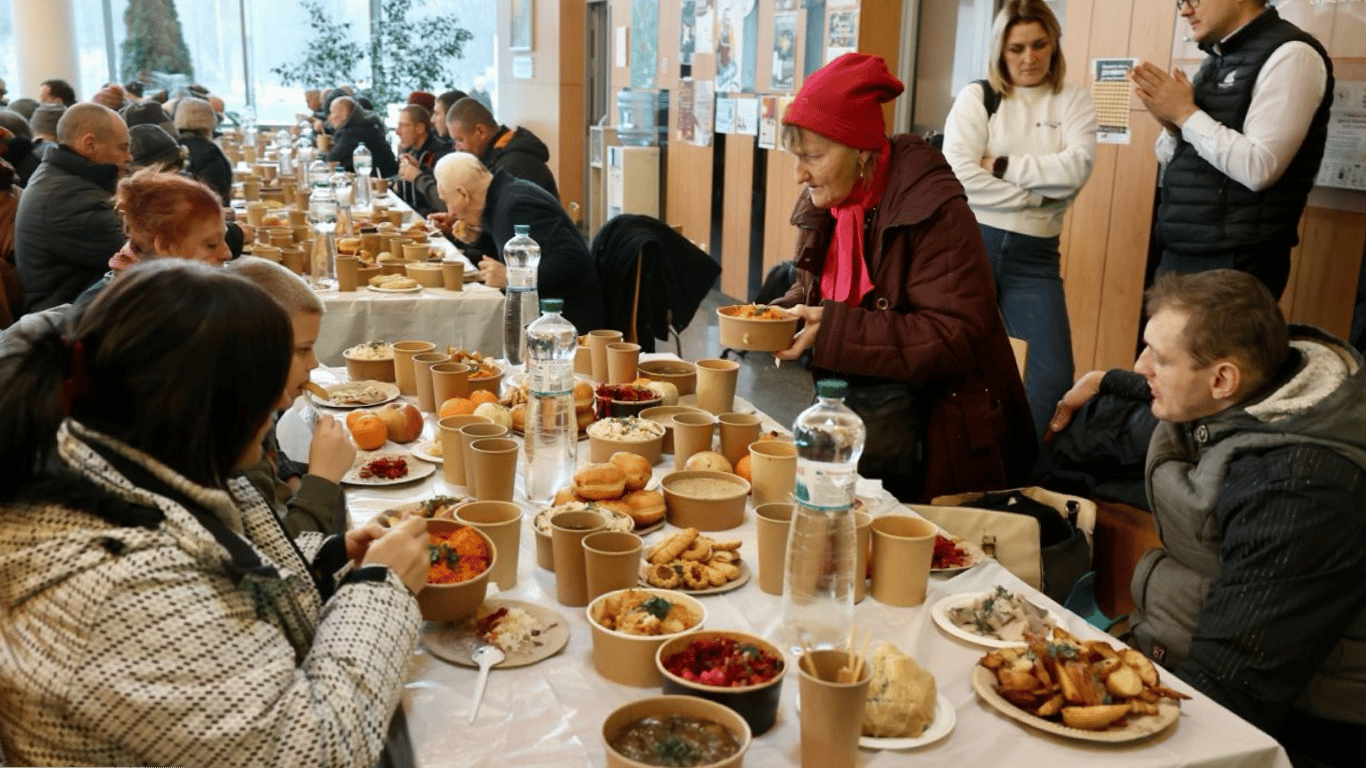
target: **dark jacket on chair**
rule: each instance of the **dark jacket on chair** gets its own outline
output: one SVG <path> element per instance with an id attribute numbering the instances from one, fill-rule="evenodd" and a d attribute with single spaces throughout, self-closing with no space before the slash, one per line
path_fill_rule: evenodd
<path id="1" fill-rule="evenodd" d="M 629 337 L 633 332 L 643 351 L 654 351 L 654 338 L 667 339 L 670 327 L 681 332 L 688 324 L 721 272 L 721 265 L 664 222 L 650 216 L 623 214 L 608 221 L 593 240 L 592 251 L 606 299 L 606 328 L 620 330 Z M 633 329 L 631 323 L 635 296 L 638 255 L 640 263 L 639 303 Z"/>

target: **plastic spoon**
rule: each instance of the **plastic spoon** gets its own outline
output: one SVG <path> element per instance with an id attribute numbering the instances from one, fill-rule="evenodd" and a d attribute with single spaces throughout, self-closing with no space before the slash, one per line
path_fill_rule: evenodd
<path id="1" fill-rule="evenodd" d="M 471 660 L 479 666 L 479 675 L 477 679 L 473 704 L 468 723 L 472 724 L 475 722 L 485 690 L 490 669 L 505 660 L 505 653 L 495 645 L 485 644 L 475 649 L 471 656 Z"/>

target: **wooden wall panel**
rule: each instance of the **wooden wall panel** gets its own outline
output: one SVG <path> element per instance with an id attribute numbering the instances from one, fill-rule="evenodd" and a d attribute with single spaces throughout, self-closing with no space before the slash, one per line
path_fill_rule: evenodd
<path id="1" fill-rule="evenodd" d="M 785 150 L 759 150 L 768 152 L 767 165 L 767 192 L 765 218 L 764 275 L 776 264 L 793 258 L 797 237 L 797 228 L 790 224 L 790 215 L 802 186 L 796 182 L 792 158 Z"/>
<path id="2" fill-rule="evenodd" d="M 1292 273 L 1281 303 L 1288 321 L 1314 325 L 1345 339 L 1350 332 L 1363 249 L 1366 244 L 1366 213 L 1333 210 L 1324 208 L 1307 208 L 1300 227 L 1301 244 L 1292 251 Z"/>
<path id="3" fill-rule="evenodd" d="M 729 296 L 746 300 L 757 287 L 749 285 L 748 274 L 750 243 L 750 219 L 755 142 L 753 138 L 745 135 L 730 135 L 725 142 L 725 177 L 722 190 L 724 205 L 721 251 L 722 261 L 721 291 Z"/>

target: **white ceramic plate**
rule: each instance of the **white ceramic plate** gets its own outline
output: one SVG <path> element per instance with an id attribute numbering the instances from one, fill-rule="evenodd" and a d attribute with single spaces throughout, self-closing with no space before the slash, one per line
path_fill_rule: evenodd
<path id="1" fill-rule="evenodd" d="M 745 413 L 755 413 L 756 409 L 753 403 L 737 395 L 733 401 L 733 408 L 732 412 Z M 694 393 L 680 396 L 677 404 L 685 406 L 698 407 L 697 400 L 697 395 Z"/>
<path id="2" fill-rule="evenodd" d="M 970 643 L 989 648 L 1001 648 L 1021 646 L 1027 644 L 1023 641 L 1007 641 L 983 636 L 970 631 L 956 624 L 948 615 L 949 609 L 970 603 L 988 596 L 992 591 L 985 591 L 968 594 L 951 595 L 940 600 L 932 607 L 932 618 L 939 627 L 952 636 Z M 1050 626 L 1066 626 L 1060 616 L 1051 610 L 1044 609 L 1047 613 L 1047 620 Z"/>
<path id="3" fill-rule="evenodd" d="M 1125 743 L 1155 735 L 1174 725 L 1180 716 L 1180 707 L 1170 699 L 1160 699 L 1157 705 L 1159 712 L 1155 715 L 1129 715 L 1124 718 L 1125 726 L 1095 731 L 1074 728 L 1030 714 L 1004 699 L 996 690 L 997 683 L 996 676 L 989 670 L 979 665 L 974 667 L 971 678 L 973 689 L 983 701 L 1012 719 L 1036 729 L 1067 738 L 1085 741 L 1105 743 Z"/>
<path id="4" fill-rule="evenodd" d="M 747 563 L 742 560 L 737 563 L 739 574 L 737 578 L 717 587 L 699 590 L 689 589 L 681 585 L 673 590 L 696 597 L 729 592 L 739 588 L 748 582 L 751 577 L 751 572 Z M 646 575 L 647 571 L 652 566 L 648 563 L 642 563 L 640 570 L 640 577 L 639 582 L 640 586 L 652 589 L 663 589 L 647 582 Z"/>
<path id="5" fill-rule="evenodd" d="M 440 450 L 440 445 L 439 441 L 427 441 L 418 445 L 412 449 L 412 454 L 421 459 L 436 464 L 443 464 L 443 454 L 433 453 L 433 450 Z"/>
<path id="6" fill-rule="evenodd" d="M 527 612 L 543 628 L 531 647 L 508 655 L 504 662 L 497 665 L 494 669 L 521 667 L 536 663 L 556 654 L 568 643 L 571 628 L 562 615 L 547 607 L 527 602 L 492 598 L 482 604 L 491 611 L 501 607 L 519 608 Z M 471 659 L 471 653 L 484 642 L 474 634 L 475 619 L 471 617 L 460 623 L 425 622 L 422 631 L 422 641 L 427 650 L 435 656 L 461 666 L 477 668 Z"/>
<path id="7" fill-rule="evenodd" d="M 435 465 L 414 458 L 411 454 L 391 451 L 378 451 L 370 453 L 358 453 L 355 465 L 340 479 L 343 484 L 366 486 L 381 486 L 403 484 L 426 478 L 436 471 Z M 374 477 L 362 479 L 359 474 L 360 467 L 378 458 L 403 458 L 408 465 L 408 474 L 400 478 L 390 479 Z"/>
<path id="8" fill-rule="evenodd" d="M 382 293 L 412 293 L 421 291 L 422 286 L 418 285 L 406 288 L 388 288 L 370 285 L 366 287 L 371 291 Z"/>
<path id="9" fill-rule="evenodd" d="M 864 748 L 884 750 L 901 750 L 918 748 L 938 741 L 948 735 L 954 728 L 956 721 L 956 710 L 942 693 L 936 697 L 934 720 L 922 734 L 916 737 L 884 737 L 860 736 L 859 745 Z"/>
<path id="10" fill-rule="evenodd" d="M 368 380 L 344 383 L 324 387 L 330 394 L 358 389 L 368 386 L 374 386 L 380 391 L 380 398 L 372 401 L 362 402 L 338 403 L 323 399 L 318 397 L 311 392 L 306 392 L 308 399 L 316 406 L 341 409 L 352 409 L 370 407 L 390 402 L 396 399 L 401 395 L 397 385 L 393 383 Z"/>
<path id="11" fill-rule="evenodd" d="M 931 568 L 929 572 L 940 574 L 956 574 L 974 567 L 987 559 L 987 555 L 977 546 L 968 541 L 952 535 L 944 536 L 951 540 L 962 550 L 966 553 L 968 560 L 967 565 L 941 568 Z"/>

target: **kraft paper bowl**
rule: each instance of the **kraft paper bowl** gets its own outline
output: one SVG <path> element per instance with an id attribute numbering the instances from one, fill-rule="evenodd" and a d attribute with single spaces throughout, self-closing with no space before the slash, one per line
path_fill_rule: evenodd
<path id="1" fill-rule="evenodd" d="M 740 632 L 711 630 L 674 638 L 661 646 L 657 651 L 656 662 L 661 678 L 662 691 L 667 695 L 686 695 L 695 696 L 727 706 L 743 718 L 754 735 L 761 735 L 769 730 L 776 720 L 783 682 L 787 666 L 784 654 L 777 647 L 757 636 Z M 743 646 L 753 646 L 779 660 L 777 673 L 771 680 L 751 685 L 732 687 L 720 687 L 686 679 L 671 672 L 665 666 L 665 662 L 695 642 L 728 638 Z"/>
<path id="2" fill-rule="evenodd" d="M 603 594 L 590 602 L 586 610 L 592 633 L 592 655 L 595 668 L 604 678 L 620 684 L 637 687 L 659 686 L 660 678 L 656 663 L 656 655 L 659 647 L 675 637 L 690 635 L 704 626 L 708 613 L 700 601 L 679 591 L 647 588 L 637 590 L 674 603 L 683 603 L 697 618 L 696 623 L 681 632 L 662 635 L 635 635 L 603 627 L 600 621 L 608 602 L 632 590 L 619 590 Z"/>
<path id="3" fill-rule="evenodd" d="M 432 519 L 427 522 L 428 533 L 452 531 L 464 527 L 470 527 L 485 543 L 490 554 L 489 565 L 479 574 L 468 580 L 452 584 L 426 584 L 417 597 L 422 619 L 429 621 L 455 622 L 473 615 L 484 601 L 489 577 L 497 556 L 495 545 L 487 535 L 477 529 L 454 521 L 442 519 Z"/>
<path id="4" fill-rule="evenodd" d="M 677 715 L 693 717 L 718 723 L 732 732 L 739 746 L 738 750 L 731 756 L 722 760 L 704 764 L 699 768 L 742 768 L 743 760 L 752 739 L 752 734 L 744 719 L 728 708 L 717 703 L 690 696 L 666 696 L 648 698 L 628 703 L 613 711 L 604 722 L 602 732 L 606 747 L 606 765 L 610 768 L 651 768 L 651 764 L 630 759 L 617 752 L 611 745 L 624 728 L 631 723 L 647 717 Z"/>
<path id="5" fill-rule="evenodd" d="M 693 363 L 679 360 L 656 360 L 639 363 L 637 371 L 639 375 L 652 381 L 673 383 L 681 396 L 695 393 L 697 376 L 696 367 Z"/>
<path id="6" fill-rule="evenodd" d="M 779 308 L 771 308 L 783 315 L 781 319 L 764 319 L 737 317 L 736 314 L 748 304 L 717 308 L 719 342 L 724 347 L 748 351 L 775 352 L 787 349 L 792 346 L 798 318 Z"/>
<path id="7" fill-rule="evenodd" d="M 751 487 L 749 482 L 738 476 L 730 473 L 710 470 L 684 470 L 671 473 L 663 478 L 661 483 L 666 503 L 666 514 L 669 523 L 680 528 L 692 527 L 702 531 L 719 531 L 737 527 L 743 523 L 747 498 Z M 718 490 L 713 494 L 699 494 L 685 487 L 680 490 L 680 485 L 691 485 L 683 482 L 687 480 L 710 480 Z"/>
<path id="8" fill-rule="evenodd" d="M 385 382 L 395 382 L 395 375 L 394 358 L 378 359 L 359 359 L 351 357 L 351 349 L 342 352 L 351 381 L 358 381 L 371 380 Z"/>

